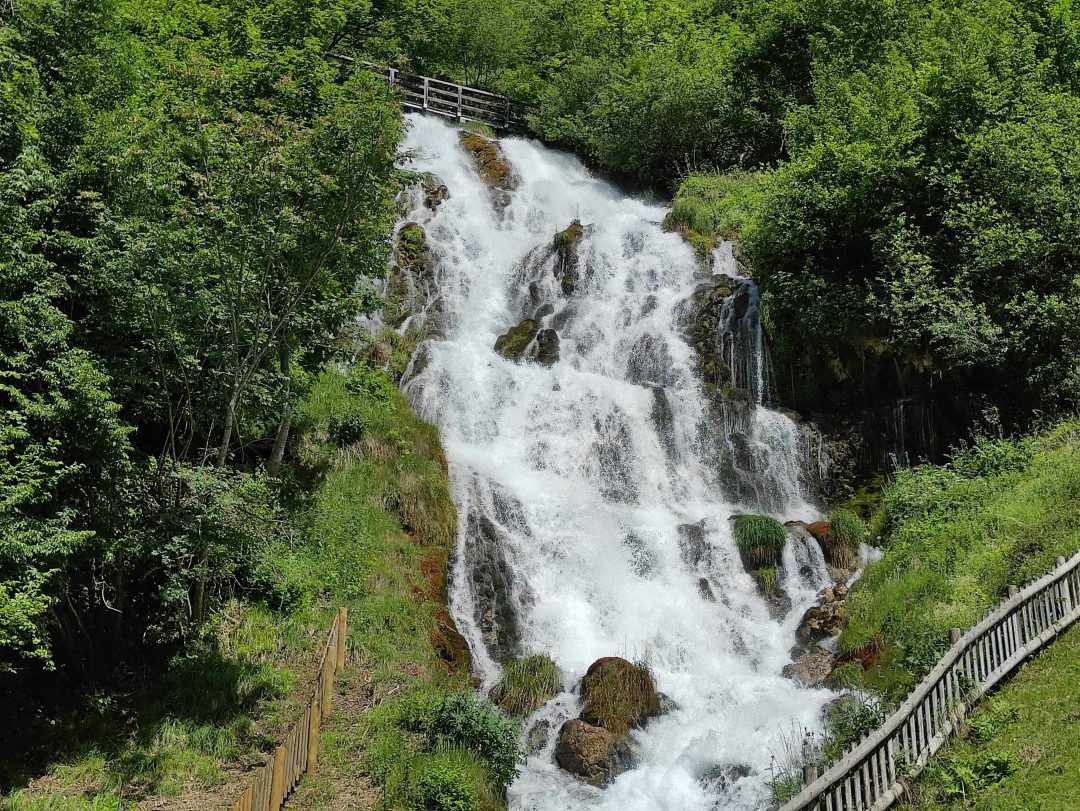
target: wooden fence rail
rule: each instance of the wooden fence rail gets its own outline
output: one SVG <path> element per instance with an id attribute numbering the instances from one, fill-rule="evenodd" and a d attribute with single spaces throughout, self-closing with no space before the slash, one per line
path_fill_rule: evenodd
<path id="1" fill-rule="evenodd" d="M 322 653 L 318 677 L 314 684 L 313 694 L 303 715 L 286 736 L 285 741 L 276 748 L 273 758 L 255 773 L 241 797 L 230 806 L 230 811 L 279 811 L 299 782 L 303 774 L 316 772 L 320 723 L 329 717 L 332 706 L 334 676 L 341 671 L 344 664 L 347 615 L 347 609 L 341 608 L 335 618 Z"/>
<path id="2" fill-rule="evenodd" d="M 905 701 L 880 727 L 858 743 L 839 761 L 782 807 L 780 811 L 880 811 L 889 807 L 904 792 L 907 779 L 916 775 L 956 728 L 974 702 L 1006 677 L 1013 669 L 1080 618 L 1080 552 L 1068 561 L 1059 556 L 1054 570 L 1022 590 L 1010 586 L 1008 598 L 962 637 L 957 629 L 950 631 L 951 648 Z"/>
<path id="3" fill-rule="evenodd" d="M 351 57 L 337 54 L 327 54 L 325 58 L 338 65 L 342 79 L 358 64 L 385 77 L 391 87 L 398 89 L 401 94 L 402 106 L 407 110 L 432 114 L 461 121 L 472 120 L 481 122 L 501 131 L 524 131 L 527 127 L 528 105 L 498 94 L 425 76 L 405 74 L 395 69 L 355 60 Z"/>

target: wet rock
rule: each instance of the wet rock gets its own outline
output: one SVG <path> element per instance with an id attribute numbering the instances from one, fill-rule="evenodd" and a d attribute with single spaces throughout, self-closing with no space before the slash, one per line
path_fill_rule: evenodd
<path id="1" fill-rule="evenodd" d="M 631 382 L 641 384 L 649 384 L 670 385 L 673 362 L 666 342 L 661 336 L 654 334 L 647 334 L 638 337 L 626 351 L 626 379 Z"/>
<path id="2" fill-rule="evenodd" d="M 421 308 L 423 295 L 430 293 L 431 276 L 429 266 L 429 253 L 424 228 L 416 223 L 405 223 L 398 231 L 394 261 L 388 273 L 383 292 L 384 299 L 383 318 L 391 326 L 397 328 L 414 312 Z"/>
<path id="3" fill-rule="evenodd" d="M 539 331 L 539 325 L 537 321 L 530 319 L 525 319 L 517 325 L 498 337 L 494 346 L 495 351 L 509 360 L 518 361 L 524 356 L 529 346 Z"/>
<path id="4" fill-rule="evenodd" d="M 493 658 L 500 662 L 517 651 L 520 640 L 520 626 L 516 610 L 513 572 L 504 552 L 507 541 L 501 529 L 482 513 L 471 511 L 467 518 L 466 530 L 467 534 L 464 553 L 475 601 L 475 613 L 485 644 Z"/>
<path id="5" fill-rule="evenodd" d="M 477 134 L 464 131 L 459 134 L 460 144 L 471 157 L 480 175 L 489 186 L 498 191 L 511 191 L 518 186 L 518 178 L 496 142 Z"/>
<path id="6" fill-rule="evenodd" d="M 589 724 L 601 727 L 618 735 L 626 734 L 631 728 L 644 726 L 649 718 L 661 713 L 661 705 L 652 675 L 649 670 L 619 657 L 604 657 L 591 664 L 582 681 L 583 704 L 580 718 Z"/>
<path id="7" fill-rule="evenodd" d="M 656 560 L 655 556 L 646 545 L 643 539 L 634 532 L 629 532 L 626 537 L 625 542 L 631 554 L 631 564 L 635 574 L 646 579 L 651 578 L 655 572 Z"/>
<path id="8" fill-rule="evenodd" d="M 799 642 L 805 645 L 810 645 L 824 639 L 839 635 L 844 628 L 843 608 L 832 603 L 812 606 L 806 610 L 797 628 L 796 634 Z"/>
<path id="9" fill-rule="evenodd" d="M 653 424 L 657 431 L 662 446 L 669 459 L 674 459 L 677 455 L 677 451 L 674 427 L 674 414 L 669 400 L 667 391 L 661 386 L 650 386 L 652 394 L 652 405 L 650 414 Z"/>
<path id="10" fill-rule="evenodd" d="M 561 768 L 597 786 L 605 785 L 619 774 L 627 770 L 632 764 L 630 747 L 624 736 L 617 735 L 606 729 L 592 725 L 580 719 L 571 719 L 561 727 L 555 749 L 555 761 Z"/>
<path id="11" fill-rule="evenodd" d="M 551 367 L 559 360 L 559 338 L 557 333 L 554 329 L 548 328 L 538 330 L 536 337 L 537 346 L 536 359 L 540 364 Z"/>
<path id="12" fill-rule="evenodd" d="M 599 484 L 602 495 L 610 501 L 621 503 L 633 503 L 638 497 L 633 460 L 631 435 L 624 414 L 617 410 L 607 415 L 603 420 L 596 418 L 594 425 L 597 437 L 592 447 L 592 452 L 598 463 L 600 480 Z"/>
<path id="13" fill-rule="evenodd" d="M 695 568 L 703 564 L 707 564 L 711 561 L 712 549 L 706 540 L 704 524 L 704 520 L 692 524 L 682 524 L 677 527 L 680 555 L 684 563 L 691 567 Z"/>
<path id="14" fill-rule="evenodd" d="M 547 719 L 542 719 L 534 723 L 527 733 L 526 740 L 527 747 L 530 754 L 536 754 L 543 750 L 546 746 L 551 732 L 551 722 Z"/>
<path id="15" fill-rule="evenodd" d="M 782 675 L 809 687 L 815 687 L 824 683 L 833 669 L 833 656 L 817 647 L 803 654 L 792 663 L 785 666 L 782 670 Z"/>
<path id="16" fill-rule="evenodd" d="M 751 767 L 744 764 L 718 764 L 702 774 L 699 778 L 699 783 L 710 793 L 721 793 L 726 791 L 739 780 L 751 775 Z"/>
<path id="17" fill-rule="evenodd" d="M 447 187 L 439 177 L 433 173 L 427 172 L 422 175 L 421 179 L 421 183 L 424 196 L 424 205 L 432 211 L 436 210 L 440 204 L 450 197 L 449 192 Z"/>
<path id="18" fill-rule="evenodd" d="M 572 294 L 576 288 L 579 278 L 579 256 L 578 247 L 585 230 L 579 219 L 575 219 L 568 227 L 555 235 L 554 242 L 556 253 L 556 261 L 554 271 L 564 294 L 568 296 Z"/>
<path id="19" fill-rule="evenodd" d="M 698 591 L 700 596 L 708 602 L 716 602 L 716 597 L 711 585 L 707 578 L 701 577 L 698 581 Z"/>

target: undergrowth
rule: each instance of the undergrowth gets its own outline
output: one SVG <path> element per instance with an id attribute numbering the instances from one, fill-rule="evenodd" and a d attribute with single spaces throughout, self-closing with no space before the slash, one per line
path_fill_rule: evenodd
<path id="1" fill-rule="evenodd" d="M 267 758 L 302 713 L 322 643 L 339 606 L 348 607 L 347 669 L 340 681 L 340 708 L 325 722 L 318 777 L 304 779 L 294 799 L 303 807 L 358 803 L 357 797 L 342 798 L 340 786 L 353 784 L 359 762 L 381 793 L 380 808 L 497 811 L 520 756 L 517 725 L 473 697 L 464 645 L 449 664 L 447 651 L 455 651 L 445 611 L 445 571 L 457 524 L 438 433 L 414 414 L 385 372 L 364 366 L 349 375 L 325 371 L 295 413 L 298 439 L 292 468 L 282 473 L 283 484 L 303 494 L 295 501 L 296 531 L 283 533 L 266 574 L 274 600 L 230 602 L 202 643 L 173 661 L 144 694 L 123 702 L 114 694 L 101 695 L 94 712 L 83 710 L 71 737 L 93 744 L 54 763 L 46 778 L 1 800 L 1 807 L 16 809 L 127 809 L 145 798 L 193 797 L 234 784 L 238 795 L 244 784 L 243 763 Z"/>
<path id="2" fill-rule="evenodd" d="M 900 470 L 886 489 L 875 523 L 882 528 L 884 558 L 869 566 L 847 600 L 848 626 L 839 639 L 841 650 L 867 666 L 864 683 L 894 701 L 906 694 L 946 650 L 949 627 L 969 628 L 1005 595 L 1009 584 L 1021 586 L 1053 569 L 1055 556 L 1071 557 L 1080 547 L 1080 424 L 1068 423 L 1038 438 L 1010 440 L 983 440 L 955 452 L 949 464 Z"/>

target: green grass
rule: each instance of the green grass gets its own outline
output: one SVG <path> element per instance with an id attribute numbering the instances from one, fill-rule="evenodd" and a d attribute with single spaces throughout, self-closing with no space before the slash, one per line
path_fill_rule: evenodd
<path id="1" fill-rule="evenodd" d="M 787 534 L 783 525 L 776 519 L 769 516 L 745 515 L 737 518 L 734 525 L 734 536 L 738 550 L 748 568 L 753 570 L 774 567 L 780 562 L 782 552 L 787 539 Z"/>
<path id="2" fill-rule="evenodd" d="M 561 688 L 559 672 L 554 662 L 546 655 L 540 654 L 510 661 L 505 664 L 501 676 L 490 692 L 490 698 L 508 715 L 514 717 L 528 716 L 557 694 Z"/>
<path id="3" fill-rule="evenodd" d="M 750 224 L 749 217 L 754 208 L 753 202 L 760 193 L 761 176 L 749 173 L 728 174 L 694 173 L 687 176 L 679 186 L 671 210 L 664 222 L 665 229 L 680 232 L 701 254 L 708 254 L 719 239 L 737 240 Z"/>
<path id="4" fill-rule="evenodd" d="M 868 567 L 846 602 L 848 626 L 839 639 L 841 650 L 869 666 L 864 681 L 891 701 L 902 697 L 932 667 L 946 647 L 949 627 L 969 628 L 1005 595 L 1009 584 L 1021 586 L 1052 569 L 1056 555 L 1068 557 L 1080 549 L 1080 424 L 1068 423 L 1036 439 L 982 442 L 956 454 L 948 466 L 925 466 L 900 472 L 887 488 L 875 524 L 883 529 L 884 559 Z"/>
<path id="5" fill-rule="evenodd" d="M 778 584 L 777 570 L 773 567 L 765 567 L 758 569 L 752 570 L 751 574 L 758 586 L 762 594 L 769 597 L 775 596 L 777 592 Z"/>
<path id="6" fill-rule="evenodd" d="M 970 718 L 966 735 L 949 743 L 933 760 L 915 784 L 914 799 L 899 807 L 908 811 L 943 811 L 947 809 L 971 808 L 986 811 L 1073 811 L 1080 796 L 1080 651 L 1080 625 L 1076 625 L 1025 666 Z"/>
<path id="7" fill-rule="evenodd" d="M 857 513 L 851 509 L 842 508 L 835 511 L 831 516 L 829 530 L 822 538 L 821 542 L 829 562 L 833 565 L 845 569 L 853 569 L 857 566 L 859 545 L 866 540 L 866 526 Z"/>

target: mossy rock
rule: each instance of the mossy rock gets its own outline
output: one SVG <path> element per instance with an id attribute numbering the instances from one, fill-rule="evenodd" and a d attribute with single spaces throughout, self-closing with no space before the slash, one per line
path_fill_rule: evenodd
<path id="1" fill-rule="evenodd" d="M 450 196 L 448 188 L 442 180 L 436 175 L 427 171 L 421 177 L 421 183 L 424 195 L 424 203 L 426 207 L 433 211 Z"/>
<path id="2" fill-rule="evenodd" d="M 519 184 L 511 166 L 504 156 L 496 142 L 477 134 L 464 131 L 459 133 L 459 140 L 462 146 L 471 157 L 480 175 L 489 186 L 502 190 L 513 190 Z"/>
<path id="3" fill-rule="evenodd" d="M 539 323 L 532 319 L 525 319 L 517 325 L 498 337 L 494 346 L 495 351 L 507 359 L 516 361 L 520 360 L 539 331 Z"/>
<path id="4" fill-rule="evenodd" d="M 554 240 L 556 255 L 555 275 L 560 281 L 562 292 L 568 296 L 572 294 L 577 286 L 578 272 L 578 245 L 586 230 L 579 220 L 575 219 L 567 228 L 556 233 Z"/>
<path id="5" fill-rule="evenodd" d="M 412 273 L 424 271 L 426 263 L 427 251 L 426 234 L 422 226 L 412 221 L 403 225 L 398 233 L 397 250 L 397 264 L 403 270 Z"/>
<path id="6" fill-rule="evenodd" d="M 496 704 L 508 715 L 514 717 L 525 717 L 537 710 L 556 695 L 561 689 L 561 682 L 557 667 L 549 655 L 539 654 L 506 662 L 499 680 L 491 690 L 489 697 Z"/>
<path id="7" fill-rule="evenodd" d="M 604 657 L 593 663 L 587 671 L 582 683 L 583 703 L 581 717 L 587 724 L 600 727 L 617 735 L 625 735 L 631 728 L 643 726 L 649 718 L 660 714 L 661 707 L 653 676 L 647 668 L 618 657 Z"/>

